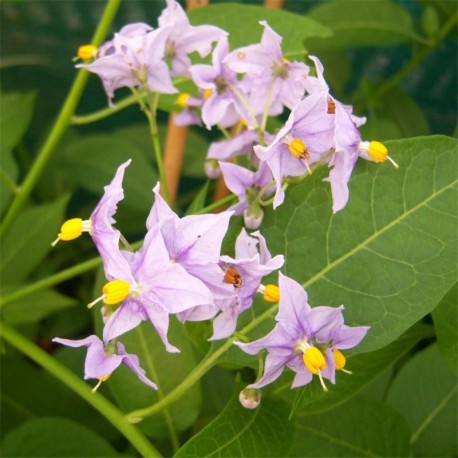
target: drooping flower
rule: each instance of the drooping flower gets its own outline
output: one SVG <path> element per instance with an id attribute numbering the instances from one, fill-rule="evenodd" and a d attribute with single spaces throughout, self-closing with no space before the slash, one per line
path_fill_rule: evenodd
<path id="1" fill-rule="evenodd" d="M 249 235 L 243 228 L 236 241 L 235 249 L 236 259 L 227 256 L 220 256 L 220 266 L 225 273 L 224 282 L 233 287 L 233 293 L 231 298 L 217 302 L 222 311 L 213 321 L 214 332 L 211 340 L 221 339 L 230 336 L 235 330 L 239 314 L 251 307 L 255 295 L 261 283 L 263 277 L 282 267 L 284 260 L 284 255 L 271 256 L 266 244 L 265 238 L 257 231 Z"/>
<path id="2" fill-rule="evenodd" d="M 190 215 L 181 218 L 173 212 L 159 193 L 159 186 L 155 186 L 154 190 L 155 196 L 155 202 L 147 220 L 147 228 L 151 231 L 154 227 L 159 231 L 164 242 L 164 247 L 173 263 L 180 266 L 188 273 L 207 287 L 215 301 L 231 297 L 232 292 L 231 287 L 224 283 L 224 274 L 219 266 L 219 262 L 222 242 L 228 228 L 229 221 L 233 213 L 232 211 L 226 211 L 218 214 Z M 202 320 L 211 318 L 217 313 L 218 309 L 213 301 L 194 308 L 189 308 L 177 315 L 181 321 L 192 320 Z"/>
<path id="3" fill-rule="evenodd" d="M 327 112 L 328 99 L 327 92 L 321 91 L 308 96 L 296 105 L 285 124 L 278 132 L 272 142 L 267 146 L 256 145 L 254 150 L 260 160 L 266 161 L 271 171 L 276 184 L 276 191 L 273 205 L 274 209 L 283 203 L 285 194 L 283 188 L 283 179 L 287 177 L 299 177 L 311 172 L 311 165 L 322 159 L 332 150 L 334 142 L 334 120 Z"/>
<path id="4" fill-rule="evenodd" d="M 135 373 L 141 381 L 152 388 L 157 389 L 157 385 L 145 376 L 145 371 L 140 367 L 137 355 L 127 353 L 123 344 L 119 342 L 111 342 L 105 345 L 97 336 L 93 335 L 84 339 L 78 340 L 73 340 L 58 338 L 54 338 L 53 341 L 71 347 L 87 347 L 87 354 L 85 362 L 84 375 L 84 379 L 98 379 L 99 381 L 93 391 L 95 391 L 101 383 L 105 381 L 111 376 L 112 372 L 122 364 L 126 366 Z"/>
<path id="5" fill-rule="evenodd" d="M 310 383 L 314 375 L 318 376 L 324 390 L 328 390 L 323 379 L 328 379 L 335 384 L 335 370 L 342 370 L 345 363 L 341 350 L 352 348 L 359 344 L 366 334 L 370 327 L 364 326 L 350 327 L 345 325 L 342 313 L 343 306 L 336 308 L 324 306 L 310 307 L 307 294 L 299 283 L 279 273 L 280 298 L 279 309 L 276 319 L 277 323 L 274 329 L 266 336 L 250 343 L 234 342 L 246 353 L 253 355 L 266 348 L 267 350 L 264 373 L 258 381 L 247 387 L 259 389 L 275 381 L 282 373 L 285 367 L 290 367 L 296 374 L 291 388 L 295 388 Z"/>
<path id="6" fill-rule="evenodd" d="M 228 209 L 233 210 L 235 214 L 244 215 L 245 226 L 251 229 L 258 229 L 262 221 L 263 213 L 258 200 L 259 193 L 264 190 L 262 197 L 267 197 L 275 191 L 271 171 L 265 162 L 261 162 L 258 170 L 254 172 L 238 165 L 226 162 L 220 162 L 220 168 L 224 178 L 225 183 L 229 190 L 239 198 L 239 202 Z M 269 188 L 268 184 L 272 184 Z"/>
<path id="7" fill-rule="evenodd" d="M 167 36 L 164 58 L 171 65 L 171 74 L 174 76 L 189 76 L 189 70 L 191 63 L 188 55 L 193 52 L 198 52 L 201 58 L 207 56 L 211 51 L 213 42 L 217 41 L 228 35 L 227 32 L 213 25 L 206 25 L 192 26 L 185 12 L 179 3 L 174 0 L 167 0 L 167 6 L 162 12 L 158 19 L 160 29 L 166 30 Z"/>
<path id="8" fill-rule="evenodd" d="M 52 243 L 53 247 L 59 240 L 68 241 L 73 240 L 78 237 L 84 232 L 88 232 L 91 236 L 96 246 L 100 253 L 107 257 L 112 250 L 118 249 L 120 237 L 120 232 L 111 226 L 116 223 L 113 217 L 116 212 L 118 202 L 122 200 L 124 196 L 122 185 L 125 169 L 131 163 L 130 159 L 119 166 L 110 184 L 104 187 L 104 194 L 87 221 L 80 218 L 74 218 L 67 221 L 63 224 L 57 239 Z"/>
<path id="9" fill-rule="evenodd" d="M 202 120 L 209 130 L 211 126 L 219 124 L 224 127 L 230 126 L 236 123 L 240 117 L 247 118 L 246 111 L 243 106 L 241 100 L 242 95 L 236 73 L 229 69 L 223 62 L 224 57 L 227 55 L 229 46 L 228 39 L 225 37 L 220 39 L 213 52 L 212 57 L 212 65 L 201 64 L 190 66 L 190 72 L 194 83 L 201 89 L 208 92 L 209 96 L 205 100 L 202 109 Z"/>
<path id="10" fill-rule="evenodd" d="M 166 30 L 158 29 L 154 30 L 146 24 L 139 23 L 126 26 L 114 35 L 113 39 L 100 47 L 97 57 L 92 63 L 76 65 L 79 68 L 83 68 L 98 75 L 101 79 L 111 106 L 115 90 L 122 87 L 139 88 L 145 87 L 152 91 L 168 94 L 178 92 L 172 83 L 168 67 L 163 58 L 168 35 Z"/>
<path id="11" fill-rule="evenodd" d="M 258 22 L 265 28 L 260 43 L 236 49 L 225 58 L 224 62 L 234 71 L 245 74 L 243 84 L 250 88 L 250 103 L 256 115 L 264 112 L 266 102 L 270 105 L 267 112 L 271 115 L 280 114 L 283 110 L 283 105 L 291 109 L 303 98 L 305 90 L 305 84 L 309 71 L 308 67 L 303 62 L 290 62 L 284 58 L 281 47 L 282 37 L 271 28 L 266 21 Z"/>

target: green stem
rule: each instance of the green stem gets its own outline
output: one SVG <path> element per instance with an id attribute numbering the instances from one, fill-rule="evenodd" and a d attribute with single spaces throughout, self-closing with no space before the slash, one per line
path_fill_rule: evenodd
<path id="1" fill-rule="evenodd" d="M 0 328 L 0 335 L 13 346 L 48 371 L 87 402 L 100 413 L 119 430 L 140 453 L 143 457 L 160 457 L 161 455 L 142 433 L 136 427 L 125 420 L 122 412 L 105 398 L 97 393 L 93 393 L 89 386 L 72 372 L 43 350 L 9 326 L 2 322 Z"/>
<path id="2" fill-rule="evenodd" d="M 128 421 L 135 422 L 143 419 L 144 417 L 153 415 L 161 410 L 165 407 L 175 402 L 183 395 L 209 371 L 217 361 L 220 356 L 230 349 L 233 343 L 233 339 L 231 338 L 214 351 L 209 353 L 195 368 L 185 379 L 182 383 L 177 386 L 174 390 L 170 392 L 154 405 L 141 409 L 130 412 L 126 417 Z M 265 320 L 273 315 L 271 314 L 278 310 L 278 304 L 275 304 L 249 323 L 249 324 L 240 330 L 240 334 L 246 334 L 256 327 Z"/>
<path id="3" fill-rule="evenodd" d="M 113 108 L 109 107 L 103 109 L 90 114 L 84 115 L 73 116 L 71 119 L 71 124 L 76 125 L 82 125 L 92 123 L 108 117 L 120 111 L 129 106 L 133 105 L 138 102 L 137 96 L 133 95 L 127 97 L 116 103 L 116 104 Z"/>
<path id="4" fill-rule="evenodd" d="M 237 198 L 235 195 L 231 194 L 231 195 L 225 197 L 216 202 L 213 203 L 197 211 L 195 214 L 202 214 L 211 212 L 218 209 L 223 206 L 227 204 L 235 203 L 235 202 Z"/>
<path id="5" fill-rule="evenodd" d="M 78 71 L 78 73 L 61 110 L 43 146 L 39 152 L 33 165 L 15 197 L 6 215 L 0 228 L 0 237 L 4 235 L 11 225 L 20 210 L 27 200 L 38 181 L 44 169 L 51 157 L 58 143 L 69 126 L 71 118 L 81 97 L 88 80 L 90 73 L 83 69 Z M 105 10 L 92 40 L 92 44 L 99 46 L 105 38 L 111 24 L 120 4 L 121 0 L 108 0 Z"/>
<path id="6" fill-rule="evenodd" d="M 399 84 L 399 82 L 403 79 L 418 66 L 420 62 L 424 60 L 441 42 L 446 35 L 450 32 L 457 22 L 457 14 L 452 14 L 448 20 L 429 44 L 416 54 L 412 58 L 401 70 L 394 75 L 378 88 L 370 98 L 367 105 L 373 105 L 374 103 Z"/>
<path id="7" fill-rule="evenodd" d="M 16 194 L 17 194 L 19 190 L 15 183 L 3 169 L 0 169 L 0 179 L 3 183 L 10 191 L 11 193 Z"/>

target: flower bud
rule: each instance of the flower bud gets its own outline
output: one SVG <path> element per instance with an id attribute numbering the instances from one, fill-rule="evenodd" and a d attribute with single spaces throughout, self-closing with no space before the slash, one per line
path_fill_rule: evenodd
<path id="1" fill-rule="evenodd" d="M 261 401 L 261 391 L 257 389 L 245 388 L 240 392 L 239 396 L 239 400 L 242 406 L 248 409 L 254 409 L 258 407 Z"/>
<path id="2" fill-rule="evenodd" d="M 252 204 L 249 208 L 244 210 L 243 214 L 244 220 L 244 224 L 248 229 L 252 229 L 254 230 L 259 228 L 263 220 L 264 213 L 261 207 L 257 204 Z"/>
<path id="3" fill-rule="evenodd" d="M 210 179 L 214 180 L 219 178 L 221 174 L 221 171 L 217 160 L 214 159 L 210 159 L 205 162 L 204 168 L 206 176 Z"/>

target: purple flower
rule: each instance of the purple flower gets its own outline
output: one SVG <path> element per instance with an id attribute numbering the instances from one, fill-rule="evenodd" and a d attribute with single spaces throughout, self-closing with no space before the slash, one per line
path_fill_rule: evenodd
<path id="1" fill-rule="evenodd" d="M 157 389 L 157 385 L 146 377 L 145 372 L 140 366 L 138 357 L 136 355 L 127 353 L 123 344 L 119 342 L 115 343 L 113 342 L 105 345 L 97 336 L 93 335 L 81 340 L 74 340 L 54 338 L 53 341 L 71 347 L 77 347 L 86 346 L 88 350 L 85 362 L 84 379 L 99 379 L 99 384 L 93 389 L 97 389 L 101 382 L 106 381 L 115 369 L 122 364 L 126 366 L 135 373 L 141 381 L 152 388 Z"/>
<path id="2" fill-rule="evenodd" d="M 231 69 L 239 73 L 245 73 L 244 84 L 250 88 L 250 103 L 255 114 L 264 113 L 266 100 L 271 103 L 267 113 L 274 115 L 281 113 L 284 105 L 291 109 L 304 97 L 306 79 L 310 69 L 302 62 L 290 62 L 284 58 L 281 48 L 282 37 L 275 32 L 264 20 L 259 23 L 265 28 L 260 43 L 237 49 L 232 52 L 223 60 Z"/>
<path id="3" fill-rule="evenodd" d="M 267 248 L 264 237 L 257 231 L 249 236 L 243 228 L 236 241 L 235 251 L 236 255 L 235 259 L 228 256 L 221 256 L 220 265 L 225 273 L 224 281 L 233 286 L 233 294 L 231 298 L 218 302 L 222 312 L 213 321 L 214 331 L 211 341 L 228 337 L 235 331 L 238 315 L 252 306 L 254 296 L 261 283 L 262 278 L 283 266 L 284 260 L 283 255 L 278 255 L 272 258 Z"/>
<path id="4" fill-rule="evenodd" d="M 209 129 L 214 125 L 219 124 L 225 127 L 233 125 L 242 117 L 247 118 L 245 111 L 241 105 L 240 98 L 235 91 L 240 91 L 239 85 L 236 73 L 229 69 L 222 61 L 227 54 L 229 45 L 226 37 L 220 39 L 212 54 L 212 65 L 207 65 L 201 64 L 192 66 L 190 70 L 193 81 L 200 89 L 207 90 L 209 95 L 204 102 L 202 109 L 202 120 Z"/>
<path id="5" fill-rule="evenodd" d="M 254 151 L 260 159 L 267 162 L 276 183 L 276 192 L 273 207 L 278 207 L 284 201 L 283 178 L 288 177 L 296 177 L 311 173 L 310 166 L 324 157 L 332 149 L 334 142 L 334 122 L 333 117 L 327 113 L 328 97 L 326 91 L 321 91 L 306 97 L 296 105 L 284 126 L 276 135 L 273 141 L 267 146 L 255 146 Z"/>
<path id="6" fill-rule="evenodd" d="M 197 281 L 201 282 L 203 286 L 207 288 L 215 300 L 221 300 L 231 296 L 232 292 L 230 285 L 224 284 L 224 274 L 219 266 L 219 262 L 222 242 L 227 230 L 232 211 L 227 211 L 217 214 L 191 215 L 180 218 L 173 212 L 159 193 L 159 186 L 155 186 L 154 190 L 155 196 L 155 202 L 147 220 L 147 229 L 159 228 L 167 254 L 175 265 L 180 266 Z M 178 314 L 178 318 L 182 321 L 190 320 L 197 321 L 211 318 L 217 313 L 218 309 L 213 301 L 194 308 L 189 308 Z"/>
<path id="7" fill-rule="evenodd" d="M 152 91 L 160 93 L 173 93 L 177 92 L 172 83 L 168 67 L 163 58 L 168 35 L 167 30 L 153 30 L 145 24 L 139 23 L 124 27 L 111 41 L 102 46 L 98 53 L 99 57 L 89 64 L 76 65 L 100 76 L 111 106 L 115 90 L 121 87 L 145 87 Z"/>
<path id="8" fill-rule="evenodd" d="M 159 27 L 167 31 L 167 39 L 164 56 L 165 60 L 171 63 L 172 73 L 173 76 L 189 76 L 189 69 L 191 62 L 188 55 L 196 50 L 202 58 L 206 56 L 211 52 L 213 42 L 227 36 L 227 32 L 217 27 L 210 25 L 191 26 L 188 17 L 177 1 L 173 0 L 167 0 L 167 6 L 161 14 L 158 20 Z"/>
<path id="9" fill-rule="evenodd" d="M 299 283 L 279 273 L 280 298 L 279 309 L 276 319 L 277 323 L 274 329 L 266 336 L 250 343 L 234 342 L 245 352 L 253 355 L 264 349 L 268 349 L 263 376 L 255 383 L 248 386 L 250 388 L 261 388 L 275 381 L 287 366 L 296 373 L 292 386 L 294 388 L 308 384 L 316 374 L 326 391 L 327 389 L 322 378 L 326 378 L 335 384 L 335 369 L 342 369 L 345 364 L 345 359 L 340 350 L 352 348 L 359 344 L 366 334 L 369 328 L 365 326 L 351 327 L 345 325 L 342 313 L 343 305 L 337 308 L 322 306 L 311 308 L 308 302 L 308 295 Z"/>

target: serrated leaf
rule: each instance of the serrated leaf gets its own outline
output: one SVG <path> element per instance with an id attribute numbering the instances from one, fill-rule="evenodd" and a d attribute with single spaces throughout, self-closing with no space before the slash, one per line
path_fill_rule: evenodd
<path id="1" fill-rule="evenodd" d="M 28 421 L 9 433 L 4 439 L 2 446 L 2 455 L 10 457 L 81 457 L 85 456 L 98 457 L 115 457 L 120 456 L 105 439 L 79 423 L 64 418 L 48 417 Z"/>
<path id="2" fill-rule="evenodd" d="M 134 143 L 118 138 L 113 135 L 97 134 L 87 136 L 71 143 L 66 149 L 62 167 L 68 179 L 85 189 L 101 197 L 103 193 L 103 188 L 110 183 L 118 167 L 130 158 L 132 162 L 125 172 L 123 184 L 125 198 L 121 204 L 147 214 L 153 202 L 152 189 L 157 181 L 157 175 L 151 163 L 145 159 L 145 154 Z"/>
<path id="3" fill-rule="evenodd" d="M 372 352 L 348 356 L 346 367 L 352 374 L 338 372 L 335 385 L 329 384 L 329 391 L 325 393 L 317 379 L 311 384 L 297 390 L 290 390 L 291 380 L 287 385 L 276 387 L 275 394 L 281 391 L 285 394 L 297 391 L 292 408 L 292 414 L 299 415 L 307 415 L 327 410 L 345 401 L 356 393 L 378 375 L 397 361 L 422 339 L 432 335 L 432 329 L 428 326 L 417 324 L 394 342 L 382 349 Z"/>
<path id="4" fill-rule="evenodd" d="M 458 327 L 457 296 L 457 284 L 446 294 L 437 307 L 433 310 L 432 315 L 437 336 L 437 344 L 443 358 L 450 369 L 456 373 L 458 370 L 457 366 L 458 356 L 458 342 L 457 331 Z"/>
<path id="5" fill-rule="evenodd" d="M 221 414 L 205 428 L 191 439 L 176 453 L 174 457 L 211 457 L 218 456 L 233 457 L 256 456 L 262 457 L 279 456 L 287 456 L 290 449 L 295 432 L 295 424 L 287 421 L 288 407 L 274 399 L 265 399 L 256 410 L 248 410 L 241 406 L 236 393 Z"/>
<path id="6" fill-rule="evenodd" d="M 434 308 L 456 280 L 456 139 L 437 136 L 387 142 L 391 155 L 400 163 L 400 170 L 395 170 L 388 164 L 360 163 L 350 181 L 350 197 L 348 205 L 339 213 L 332 215 L 330 191 L 327 184 L 321 182 L 324 173 L 319 173 L 288 189 L 285 203 L 275 211 L 266 211 L 262 229 L 272 253 L 285 253 L 285 273 L 303 284 L 312 305 L 346 306 L 344 313 L 347 324 L 371 325 L 371 330 L 356 351 L 371 351 L 386 346 Z"/>
<path id="7" fill-rule="evenodd" d="M 259 24 L 259 20 L 266 20 L 277 33 L 283 37 L 282 48 L 284 54 L 299 54 L 304 52 L 303 45 L 304 39 L 311 37 L 327 37 L 331 35 L 331 31 L 313 19 L 282 10 L 274 10 L 252 5 L 222 3 L 194 9 L 188 12 L 189 20 L 193 25 L 206 24 L 213 24 L 229 32 L 229 40 L 232 48 L 244 46 L 259 42 L 263 29 Z"/>
<path id="8" fill-rule="evenodd" d="M 416 355 L 401 369 L 389 390 L 387 397 L 387 401 L 400 412 L 404 414 L 412 430 L 412 441 L 414 456 L 420 456 L 429 457 L 433 456 L 450 457 L 454 456 L 458 453 L 456 440 L 457 422 L 457 377 L 448 370 L 441 358 L 436 345 L 432 345 Z"/>
<path id="9" fill-rule="evenodd" d="M 357 396 L 350 401 L 325 414 L 308 416 L 300 419 L 293 451 L 289 456 L 306 457 L 404 457 L 410 456 L 410 430 L 403 416 L 381 401 L 361 396 Z"/>
<path id="10" fill-rule="evenodd" d="M 414 31 L 412 18 L 406 9 L 390 0 L 357 0 L 355 1 L 332 1 L 321 4 L 307 13 L 308 17 L 326 26 L 334 32 L 333 36 L 324 40 L 311 39 L 306 41 L 306 46 L 314 51 L 319 49 L 342 48 L 353 46 L 373 46 L 388 45 L 413 41 L 424 42 L 425 40 Z"/>
<path id="11" fill-rule="evenodd" d="M 2 254 L 0 262 L 0 275 L 3 282 L 12 282 L 17 283 L 26 278 L 40 263 L 51 249 L 51 243 L 58 233 L 58 229 L 63 221 L 65 210 L 68 200 L 68 195 L 53 203 L 40 205 L 23 211 L 14 222 L 6 235 L 2 244 Z"/>
<path id="12" fill-rule="evenodd" d="M 54 313 L 76 305 L 77 301 L 73 298 L 64 295 L 52 290 L 48 289 L 39 291 L 32 295 L 6 305 L 2 311 L 4 319 L 10 324 L 15 325 L 24 323 L 37 322 L 46 317 Z"/>
<path id="13" fill-rule="evenodd" d="M 27 130 L 32 118 L 35 100 L 36 96 L 35 92 L 19 93 L 12 92 L 10 93 L 0 93 L 0 108 L 1 112 L 0 119 L 0 151 L 1 155 L 10 151 L 18 144 Z"/>

